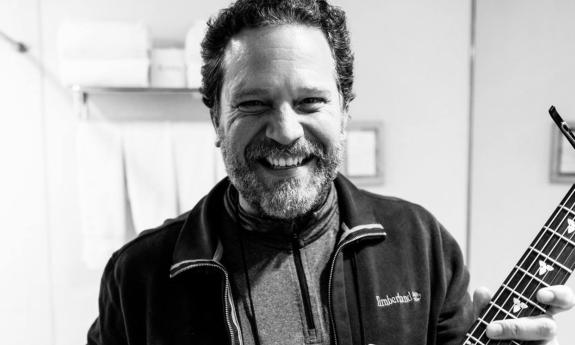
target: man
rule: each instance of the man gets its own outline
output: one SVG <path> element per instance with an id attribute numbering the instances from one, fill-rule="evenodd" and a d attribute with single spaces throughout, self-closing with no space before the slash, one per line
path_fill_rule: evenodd
<path id="1" fill-rule="evenodd" d="M 461 344 L 474 316 L 471 301 L 467 293 L 468 276 L 457 244 L 435 219 L 421 207 L 402 200 L 379 196 L 358 189 L 336 171 L 341 163 L 348 107 L 352 99 L 353 61 L 343 12 L 321 0 L 240 0 L 211 20 L 203 45 L 203 95 L 210 112 L 229 177 L 217 185 L 191 212 L 144 233 L 115 253 L 104 271 L 100 300 L 100 315 L 88 333 L 88 344 Z M 553 341 L 555 325 L 550 316 L 507 321 L 489 326 L 489 337 Z M 572 290 L 558 286 L 540 290 L 538 298 L 556 310 L 572 308 Z M 478 305 L 485 305 L 486 292 L 477 293 Z"/>

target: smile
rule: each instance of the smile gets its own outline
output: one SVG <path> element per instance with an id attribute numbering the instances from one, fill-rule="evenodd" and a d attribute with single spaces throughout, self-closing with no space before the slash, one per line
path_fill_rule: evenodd
<path id="1" fill-rule="evenodd" d="M 270 169 L 278 170 L 296 168 L 300 166 L 304 165 L 310 161 L 314 157 L 310 156 L 297 156 L 293 157 L 266 157 L 258 160 L 261 164 Z"/>

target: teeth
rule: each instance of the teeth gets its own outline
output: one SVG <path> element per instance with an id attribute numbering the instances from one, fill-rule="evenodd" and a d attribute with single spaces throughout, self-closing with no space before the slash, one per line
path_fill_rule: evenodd
<path id="1" fill-rule="evenodd" d="M 298 157 L 289 157 L 285 158 L 283 157 L 277 158 L 273 157 L 267 157 L 266 159 L 269 164 L 275 167 L 285 167 L 298 166 L 301 164 L 305 157 L 301 156 L 296 156 Z"/>

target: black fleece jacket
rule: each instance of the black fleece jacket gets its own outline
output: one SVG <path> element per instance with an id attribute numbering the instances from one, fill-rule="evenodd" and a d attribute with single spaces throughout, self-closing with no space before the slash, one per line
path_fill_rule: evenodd
<path id="1" fill-rule="evenodd" d="M 341 175 L 335 179 L 342 229 L 330 261 L 328 292 L 332 341 L 336 344 L 416 345 L 421 344 L 461 344 L 466 330 L 472 321 L 472 305 L 467 291 L 468 275 L 457 243 L 432 215 L 421 207 L 399 199 L 380 196 L 360 190 Z M 222 204 L 230 181 L 225 178 L 189 212 L 154 229 L 146 231 L 113 254 L 106 267 L 102 279 L 99 302 L 100 314 L 88 332 L 88 344 L 151 344 L 242 344 L 241 329 L 238 324 L 228 273 L 221 262 L 222 248 L 218 233 L 232 222 Z"/>

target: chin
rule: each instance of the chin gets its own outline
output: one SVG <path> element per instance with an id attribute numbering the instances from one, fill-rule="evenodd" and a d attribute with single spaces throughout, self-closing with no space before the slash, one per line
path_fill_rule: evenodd
<path id="1" fill-rule="evenodd" d="M 275 184 L 272 188 L 266 188 L 266 191 L 260 197 L 258 205 L 260 210 L 265 216 L 285 220 L 295 219 L 302 216 L 315 209 L 322 200 L 326 189 L 324 183 L 314 183 L 306 179 L 308 183 L 304 183 L 301 179 L 293 178 Z"/>

